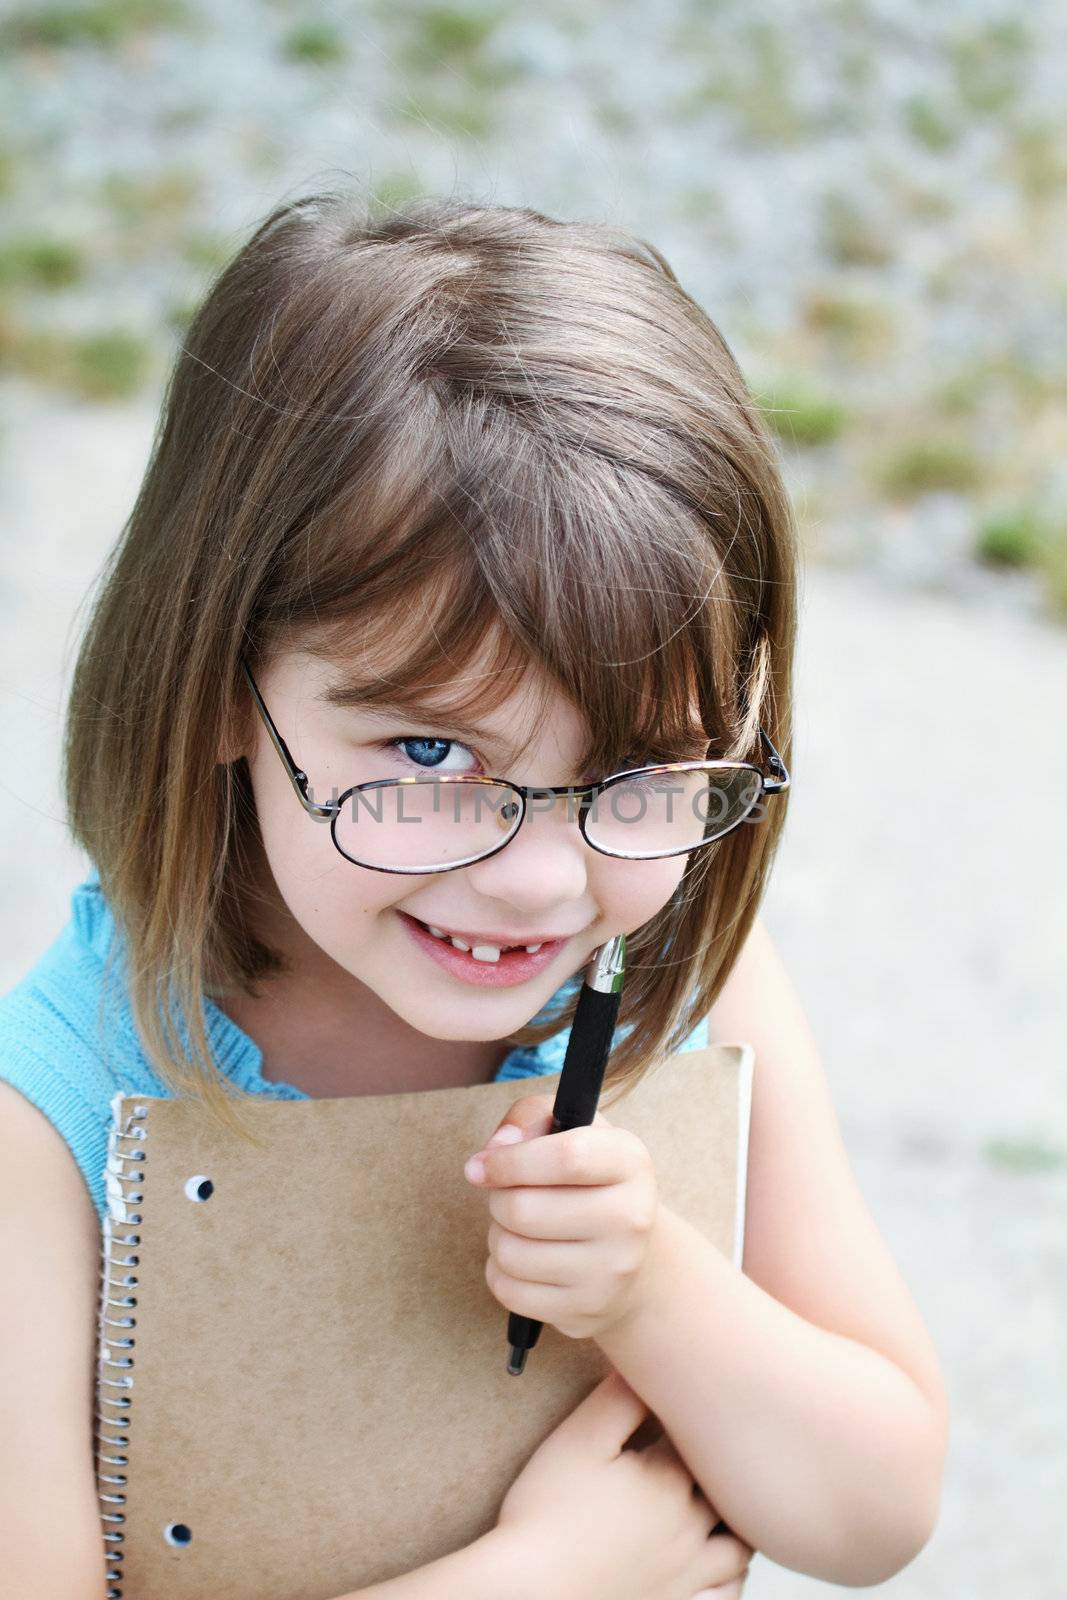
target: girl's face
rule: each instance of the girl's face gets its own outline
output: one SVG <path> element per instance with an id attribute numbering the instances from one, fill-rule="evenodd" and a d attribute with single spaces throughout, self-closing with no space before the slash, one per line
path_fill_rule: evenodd
<path id="1" fill-rule="evenodd" d="M 608 937 L 636 930 L 664 906 L 684 875 L 685 855 L 649 861 L 614 860 L 591 849 L 580 834 L 576 808 L 563 796 L 552 810 L 530 805 L 523 825 L 503 849 L 488 858 L 449 872 L 399 875 L 354 865 L 333 844 L 329 826 L 304 812 L 260 716 L 255 718 L 253 748 L 246 750 L 269 880 L 264 886 L 272 907 L 269 942 L 280 943 L 298 975 L 335 993 L 362 984 L 409 1025 L 435 1040 L 487 1041 L 503 1038 L 528 1022 Z M 327 691 L 344 680 L 344 669 L 298 651 L 277 658 L 256 680 L 266 706 L 317 802 L 338 796 L 368 772 L 381 777 L 452 773 L 502 777 L 524 786 L 576 785 L 585 776 L 574 769 L 584 734 L 575 709 L 558 693 L 536 726 L 532 681 L 519 679 L 509 699 L 477 723 L 482 734 L 461 739 L 444 715 L 426 719 L 331 703 Z M 413 929 L 410 919 L 461 934 L 496 934 L 517 945 L 562 939 L 546 964 L 515 983 L 477 981 L 472 957 L 435 959 L 433 937 Z M 510 752 L 533 731 L 533 738 L 519 765 Z M 501 963 L 491 971 L 494 981 L 504 974 Z M 477 662 L 467 672 L 478 679 Z"/>

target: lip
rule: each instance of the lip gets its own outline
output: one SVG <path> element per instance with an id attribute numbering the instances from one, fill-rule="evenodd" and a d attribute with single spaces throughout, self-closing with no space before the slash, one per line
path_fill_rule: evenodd
<path id="1" fill-rule="evenodd" d="M 542 943 L 541 949 L 532 954 L 522 950 L 501 955 L 497 962 L 480 962 L 468 953 L 459 950 L 446 940 L 440 940 L 428 932 L 417 919 L 405 912 L 397 911 L 399 918 L 411 937 L 428 956 L 451 975 L 473 986 L 486 987 L 511 987 L 528 981 L 549 966 L 570 942 L 570 937 Z"/>

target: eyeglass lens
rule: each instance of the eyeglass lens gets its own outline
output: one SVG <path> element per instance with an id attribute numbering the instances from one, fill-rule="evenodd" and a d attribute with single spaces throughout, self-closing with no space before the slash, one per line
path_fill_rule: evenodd
<path id="1" fill-rule="evenodd" d="M 465 863 L 496 850 L 516 833 L 523 815 L 519 797 L 511 788 L 482 779 L 429 778 L 357 789 L 347 796 L 332 822 L 337 847 L 352 860 L 366 866 L 428 871 Z M 653 859 L 691 849 L 727 833 L 752 811 L 760 797 L 761 780 L 750 767 L 652 773 L 607 780 L 595 797 L 585 817 L 588 841 L 606 853 L 637 859 Z M 535 797 L 527 802 L 527 821 L 536 824 L 536 815 L 563 801 L 576 821 L 580 803 L 574 795 Z"/>

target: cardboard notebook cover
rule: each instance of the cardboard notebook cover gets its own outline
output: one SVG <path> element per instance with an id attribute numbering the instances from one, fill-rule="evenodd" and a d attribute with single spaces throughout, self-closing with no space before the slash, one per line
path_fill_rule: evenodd
<path id="1" fill-rule="evenodd" d="M 327 1600 L 411 1570 L 470 1542 L 494 1526 L 501 1499 L 536 1447 L 611 1369 L 595 1341 L 569 1339 L 547 1324 L 520 1377 L 507 1374 L 507 1313 L 485 1284 L 489 1197 L 463 1177 L 463 1165 L 517 1098 L 556 1092 L 558 1075 L 425 1092 L 302 1101 L 245 1100 L 241 1107 L 263 1149 L 221 1130 L 194 1101 L 117 1094 L 109 1150 L 97 1375 L 98 1475 L 110 1594 L 126 1600 Z M 601 1107 L 613 1123 L 638 1133 L 653 1156 L 660 1196 L 741 1266 L 753 1050 L 749 1044 L 719 1045 L 669 1055 L 624 1095 L 606 1087 Z"/>

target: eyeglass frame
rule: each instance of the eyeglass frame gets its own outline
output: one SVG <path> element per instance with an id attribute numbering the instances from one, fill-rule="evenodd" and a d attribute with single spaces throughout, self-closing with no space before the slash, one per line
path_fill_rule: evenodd
<path id="1" fill-rule="evenodd" d="M 240 663 L 265 726 L 304 811 L 316 819 L 331 822 L 331 839 L 342 859 L 366 869 L 402 875 L 421 875 L 458 869 L 492 857 L 513 841 L 526 818 L 528 800 L 546 797 L 578 796 L 580 800 L 578 823 L 582 838 L 591 849 L 612 859 L 657 860 L 695 852 L 720 841 L 748 820 L 765 795 L 785 792 L 792 782 L 784 761 L 761 724 L 758 731 L 765 750 L 768 768 L 781 776 L 769 777 L 752 762 L 719 760 L 655 764 L 614 773 L 597 784 L 557 786 L 520 786 L 507 779 L 467 774 L 429 775 L 432 782 L 490 784 L 511 789 L 519 798 L 522 812 L 512 833 L 493 849 L 469 859 L 439 867 L 385 867 L 357 861 L 342 849 L 336 838 L 336 821 L 346 800 L 356 792 L 390 785 L 417 785 L 427 780 L 419 776 L 372 780 L 350 786 L 337 800 L 324 805 L 313 801 L 308 794 L 308 775 L 296 764 L 266 705 L 246 659 L 242 655 Z M 760 791 L 749 810 L 720 834 L 660 855 L 629 855 L 603 849 L 588 838 L 585 819 L 597 795 L 619 780 L 641 774 L 708 769 L 750 770 L 759 779 Z"/>

